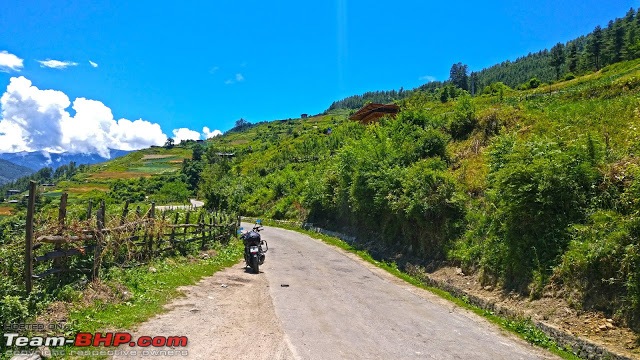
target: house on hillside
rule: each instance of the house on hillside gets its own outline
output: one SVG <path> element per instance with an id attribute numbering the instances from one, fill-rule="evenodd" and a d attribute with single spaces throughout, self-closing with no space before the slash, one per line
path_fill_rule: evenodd
<path id="1" fill-rule="evenodd" d="M 395 104 L 389 104 L 369 103 L 360 109 L 348 118 L 351 120 L 358 121 L 363 124 L 368 124 L 377 121 L 382 117 L 386 115 L 393 117 L 400 111 L 399 107 Z"/>
<path id="2" fill-rule="evenodd" d="M 13 190 L 7 190 L 6 192 L 6 196 L 4 197 L 8 198 L 12 196 L 14 196 L 19 194 L 22 192 L 19 190 L 15 190 L 11 189 Z"/>
<path id="3" fill-rule="evenodd" d="M 234 157 L 235 155 L 235 153 L 225 153 L 219 152 L 215 154 L 222 158 L 229 159 Z"/>
<path id="4" fill-rule="evenodd" d="M 304 113 L 302 115 L 301 113 L 301 118 L 304 119 L 308 117 L 308 114 Z"/>

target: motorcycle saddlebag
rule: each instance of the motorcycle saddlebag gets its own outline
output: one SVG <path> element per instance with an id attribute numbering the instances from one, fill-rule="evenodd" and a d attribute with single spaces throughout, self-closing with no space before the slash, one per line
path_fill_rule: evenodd
<path id="1" fill-rule="evenodd" d="M 245 235 L 245 242 L 250 243 L 260 243 L 261 240 L 260 235 L 259 233 L 252 231 Z"/>

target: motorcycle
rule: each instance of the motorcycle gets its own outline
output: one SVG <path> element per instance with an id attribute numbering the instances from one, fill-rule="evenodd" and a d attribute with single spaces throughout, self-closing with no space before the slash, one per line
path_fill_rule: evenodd
<path id="1" fill-rule="evenodd" d="M 259 272 L 259 266 L 263 264 L 265 259 L 265 254 L 268 250 L 268 243 L 264 240 L 262 240 L 259 231 L 264 230 L 261 224 L 261 220 L 257 220 L 255 226 L 253 226 L 252 230 L 241 234 L 240 238 L 242 239 L 245 247 L 244 253 L 244 257 L 247 267 L 250 267 L 257 275 Z"/>

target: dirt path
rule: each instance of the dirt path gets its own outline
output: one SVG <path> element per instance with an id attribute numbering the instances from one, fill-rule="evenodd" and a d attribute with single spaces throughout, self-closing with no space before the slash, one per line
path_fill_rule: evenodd
<path id="1" fill-rule="evenodd" d="M 158 359 L 172 358 L 187 359 L 269 359 L 282 360 L 293 359 L 279 322 L 275 315 L 266 277 L 258 276 L 245 272 L 243 265 L 236 265 L 201 281 L 196 285 L 183 288 L 186 296 L 173 302 L 167 306 L 168 312 L 158 316 L 143 324 L 135 332 L 134 337 L 145 336 L 188 336 L 187 356 L 143 356 L 143 350 L 171 350 L 167 348 L 144 349 L 140 348 L 120 347 L 124 351 L 136 351 L 138 356 L 115 356 L 114 359 L 130 359 L 135 358 Z M 253 344 L 249 350 L 249 343 Z"/>
<path id="2" fill-rule="evenodd" d="M 268 227 L 262 233 L 271 248 L 259 275 L 246 273 L 242 265 L 234 266 L 186 289 L 187 296 L 171 304 L 168 312 L 152 319 L 136 330 L 136 335 L 185 335 L 189 337 L 188 358 L 197 359 L 551 359 L 556 358 L 501 330 L 479 317 L 421 289 L 411 286 L 350 254 L 296 232 Z"/>

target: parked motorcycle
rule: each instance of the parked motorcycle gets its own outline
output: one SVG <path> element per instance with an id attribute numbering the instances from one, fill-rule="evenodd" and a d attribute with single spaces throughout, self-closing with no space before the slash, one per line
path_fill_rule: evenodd
<path id="1" fill-rule="evenodd" d="M 261 220 L 257 220 L 251 231 L 246 232 L 241 234 L 240 238 L 243 240 L 245 248 L 244 257 L 246 265 L 252 269 L 254 273 L 259 274 L 259 266 L 263 264 L 265 259 L 265 254 L 268 250 L 268 243 L 264 240 L 262 240 L 259 231 L 264 230 L 261 224 Z"/>

